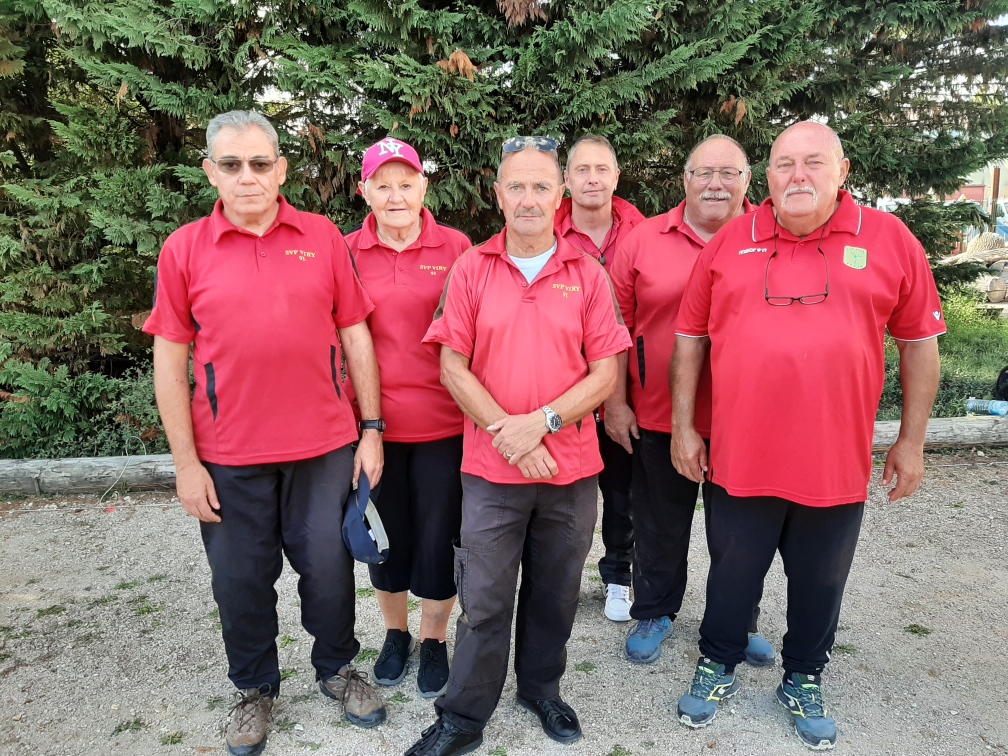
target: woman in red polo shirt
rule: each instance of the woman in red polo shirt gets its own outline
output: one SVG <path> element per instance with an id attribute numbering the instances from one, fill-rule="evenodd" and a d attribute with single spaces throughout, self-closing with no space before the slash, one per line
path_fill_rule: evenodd
<path id="1" fill-rule="evenodd" d="M 386 425 L 384 436 L 385 467 L 376 503 L 389 537 L 389 557 L 385 563 L 368 567 L 386 625 L 386 639 L 373 671 L 378 684 L 397 685 L 406 675 L 408 659 L 416 643 L 408 629 L 408 591 L 421 598 L 420 655 L 417 683 L 421 697 L 434 698 L 445 690 L 449 671 L 445 632 L 455 599 L 453 541 L 460 536 L 462 491 L 460 473 L 462 454 L 463 414 L 440 382 L 439 356 L 421 345 L 441 296 L 448 272 L 457 258 L 472 245 L 466 234 L 438 223 L 424 205 L 427 182 L 417 153 L 410 145 L 387 137 L 366 150 L 358 189 L 371 209 L 360 229 L 346 235 L 361 281 L 376 306 L 368 320 L 380 368 L 382 409 Z"/>

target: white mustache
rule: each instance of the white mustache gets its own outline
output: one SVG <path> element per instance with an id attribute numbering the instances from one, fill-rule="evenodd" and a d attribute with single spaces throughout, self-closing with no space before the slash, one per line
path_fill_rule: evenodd
<path id="1" fill-rule="evenodd" d="M 700 200 L 730 200 L 733 196 L 728 192 L 720 191 L 705 191 L 700 196 Z"/>
<path id="2" fill-rule="evenodd" d="M 814 200 L 817 199 L 817 193 L 815 188 L 811 186 L 799 186 L 797 187 L 792 187 L 786 190 L 784 194 L 784 199 L 786 199 L 794 194 L 801 193 L 807 193 L 811 194 Z"/>

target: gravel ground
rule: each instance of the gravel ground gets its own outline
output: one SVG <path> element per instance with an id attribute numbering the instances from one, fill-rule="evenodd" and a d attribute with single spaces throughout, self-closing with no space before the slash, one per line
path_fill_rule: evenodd
<path id="1" fill-rule="evenodd" d="M 0 754 L 222 754 L 222 728 L 231 691 L 204 557 L 195 525 L 169 493 L 123 494 L 0 501 Z M 838 750 L 851 754 L 925 755 L 1008 753 L 1008 542 L 1008 451 L 928 456 L 926 484 L 913 499 L 890 507 L 874 485 L 841 619 L 834 659 L 825 676 L 826 696 L 840 727 Z M 705 730 L 690 731 L 674 722 L 674 706 L 692 676 L 707 566 L 701 515 L 695 517 L 689 587 L 682 612 L 657 664 L 634 668 L 621 655 L 628 627 L 603 618 L 601 587 L 594 564 L 602 548 L 598 534 L 583 577 L 581 606 L 569 648 L 569 667 L 561 688 L 580 714 L 586 737 L 571 747 L 547 741 L 535 718 L 515 705 L 513 675 L 486 732 L 482 755 L 803 754 L 785 713 L 772 698 L 781 670 L 740 667 L 743 689 Z M 280 580 L 281 663 L 286 677 L 267 754 L 401 754 L 433 720 L 432 706 L 415 693 L 415 669 L 397 689 L 386 689 L 389 723 L 371 732 L 350 727 L 335 704 L 317 694 L 309 661 L 309 639 L 299 624 L 295 576 L 288 567 Z M 368 670 L 385 634 L 364 567 L 358 565 L 358 635 L 364 649 L 359 663 Z M 767 577 L 762 629 L 778 649 L 784 629 L 784 576 L 778 560 Z"/>

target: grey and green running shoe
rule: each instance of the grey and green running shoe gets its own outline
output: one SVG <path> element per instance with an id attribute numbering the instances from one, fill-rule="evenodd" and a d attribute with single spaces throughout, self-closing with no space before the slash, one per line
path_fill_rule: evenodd
<path id="1" fill-rule="evenodd" d="M 832 749 L 836 743 L 837 729 L 835 721 L 828 713 L 824 705 L 819 676 L 793 673 L 777 688 L 776 694 L 778 701 L 792 714 L 797 735 L 806 746 L 813 750 L 825 750 Z"/>
<path id="2" fill-rule="evenodd" d="M 693 681 L 688 693 L 680 698 L 677 707 L 677 715 L 680 722 L 692 728 L 700 728 L 709 724 L 714 718 L 717 712 L 718 703 L 731 697 L 739 690 L 740 685 L 734 673 L 726 674 L 724 665 L 712 662 L 709 658 L 702 658 L 698 661 Z"/>

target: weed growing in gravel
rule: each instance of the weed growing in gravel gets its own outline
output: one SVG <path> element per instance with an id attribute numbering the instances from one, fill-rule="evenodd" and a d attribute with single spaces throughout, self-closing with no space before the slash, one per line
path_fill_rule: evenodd
<path id="1" fill-rule="evenodd" d="M 333 727 L 341 729 L 348 728 L 352 726 L 350 722 L 344 718 L 336 720 L 332 723 Z"/>
<path id="2" fill-rule="evenodd" d="M 410 698 L 406 696 L 400 691 L 388 699 L 389 702 L 394 703 L 408 703 L 410 700 Z"/>
<path id="3" fill-rule="evenodd" d="M 589 673 L 593 672 L 598 668 L 592 662 L 588 661 L 584 661 L 576 665 L 575 669 L 580 672 Z"/>
<path id="4" fill-rule="evenodd" d="M 165 735 L 160 738 L 160 742 L 162 746 L 178 745 L 183 742 L 184 733 L 181 731 L 177 731 L 170 734 Z"/>
<path id="5" fill-rule="evenodd" d="M 142 582 L 138 581 L 121 582 L 115 586 L 115 590 L 128 590 L 133 589 L 139 586 Z"/>
<path id="6" fill-rule="evenodd" d="M 207 618 L 212 619 L 219 619 L 219 609 L 216 608 L 207 614 Z"/>
<path id="7" fill-rule="evenodd" d="M 90 602 L 89 606 L 93 608 L 93 607 L 104 606 L 113 603 L 118 600 L 118 597 L 112 594 L 96 599 Z"/>
<path id="8" fill-rule="evenodd" d="M 420 602 L 416 599 L 412 598 L 409 598 L 407 603 L 408 607 L 408 611 L 412 612 L 417 610 L 420 606 Z"/>
<path id="9" fill-rule="evenodd" d="M 853 645 L 836 645 L 833 649 L 834 654 L 850 655 L 854 655 L 858 653 L 857 647 Z"/>
<path id="10" fill-rule="evenodd" d="M 356 596 L 359 598 L 367 598 L 375 596 L 375 589 L 372 587 L 365 587 L 356 589 Z"/>
<path id="11" fill-rule="evenodd" d="M 312 693 L 313 694 L 297 694 L 284 699 L 286 703 L 292 705 L 298 704 L 317 698 L 316 694 Z"/>
<path id="12" fill-rule="evenodd" d="M 44 609 L 37 610 L 37 618 L 40 618 L 48 616 L 52 616 L 64 613 L 66 610 L 65 606 L 57 604 Z"/>
<path id="13" fill-rule="evenodd" d="M 646 741 L 643 745 L 645 749 L 650 749 L 654 748 L 656 744 L 655 743 L 654 741 Z"/>
<path id="14" fill-rule="evenodd" d="M 76 637 L 74 641 L 74 646 L 79 646 L 86 645 L 99 639 L 100 636 L 94 632 L 89 632 Z"/>
<path id="15" fill-rule="evenodd" d="M 595 574 L 589 575 L 589 580 L 593 583 L 598 584 L 602 584 L 603 581 L 600 575 Z"/>
<path id="16" fill-rule="evenodd" d="M 505 748 L 501 747 L 497 747 L 489 753 L 489 756 L 507 756 L 507 752 Z"/>
<path id="17" fill-rule="evenodd" d="M 282 649 L 286 648 L 292 644 L 296 643 L 296 640 L 293 636 L 285 635 L 281 637 L 279 643 L 279 647 Z"/>
<path id="18" fill-rule="evenodd" d="M 362 648 L 356 657 L 356 661 L 363 662 L 368 662 L 373 661 L 378 658 L 380 652 L 376 649 L 370 648 Z"/>
<path id="19" fill-rule="evenodd" d="M 277 721 L 275 725 L 275 729 L 279 732 L 287 732 L 293 730 L 296 724 L 296 722 L 288 718 L 284 718 Z"/>
<path id="20" fill-rule="evenodd" d="M 951 503 L 951 508 L 956 509 L 964 509 L 965 507 L 964 503 L 960 502 L 956 502 L 952 504 Z"/>
<path id="21" fill-rule="evenodd" d="M 126 732 L 138 732 L 145 728 L 145 724 L 139 717 L 129 721 L 119 723 L 112 732 L 113 737 Z"/>
<path id="22" fill-rule="evenodd" d="M 148 583 L 155 583 L 163 581 L 167 579 L 168 575 L 164 573 L 161 573 L 150 576 L 147 580 Z"/>
<path id="23" fill-rule="evenodd" d="M 11 658 L 12 658 L 12 654 L 0 652 L 0 663 L 1 663 L 5 662 Z"/>
<path id="24" fill-rule="evenodd" d="M 906 632 L 923 637 L 931 634 L 932 631 L 928 628 L 919 624 L 914 623 L 904 628 Z"/>
<path id="25" fill-rule="evenodd" d="M 281 669 L 280 676 L 281 681 L 284 681 L 290 678 L 297 676 L 300 672 L 295 668 Z"/>
<path id="26" fill-rule="evenodd" d="M 130 603 L 134 605 L 134 614 L 137 616 L 141 616 L 155 613 L 161 611 L 161 608 L 151 603 L 147 595 L 143 594 L 131 600 Z"/>
<path id="27" fill-rule="evenodd" d="M 632 752 L 622 746 L 617 744 L 612 750 L 608 756 L 632 756 Z"/>
<path id="28" fill-rule="evenodd" d="M 227 698 L 223 696 L 213 696 L 207 699 L 207 711 L 213 711 L 219 708 L 223 708 L 226 703 Z"/>

